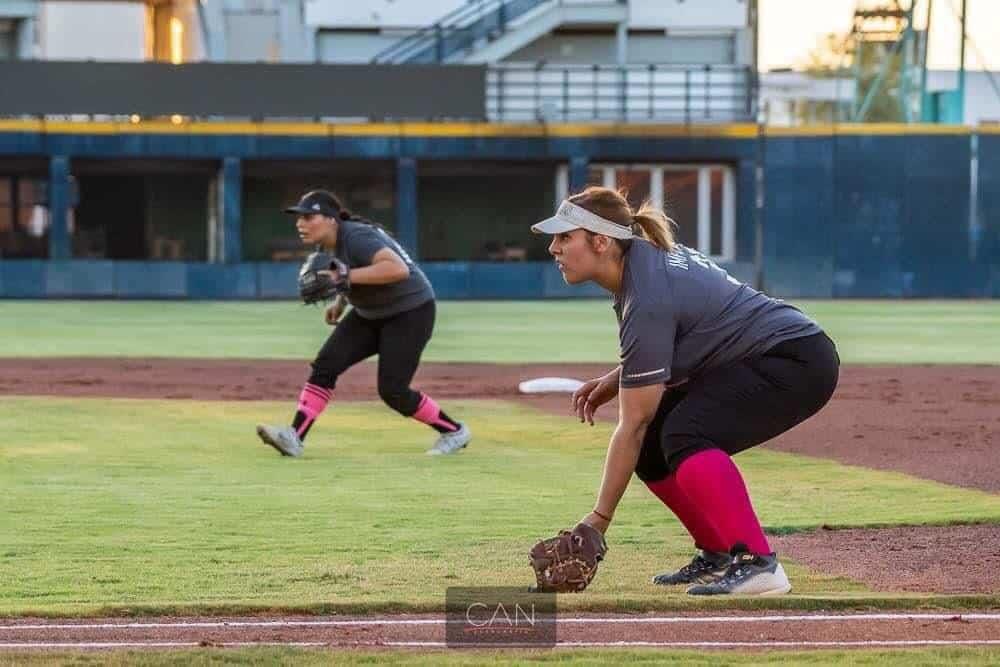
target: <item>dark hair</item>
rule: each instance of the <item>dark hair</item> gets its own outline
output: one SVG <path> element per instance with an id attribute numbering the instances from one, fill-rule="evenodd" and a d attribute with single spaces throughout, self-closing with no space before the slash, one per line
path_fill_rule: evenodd
<path id="1" fill-rule="evenodd" d="M 358 222 L 386 231 L 383 225 L 354 213 L 347 208 L 339 197 L 331 191 L 327 190 L 316 190 L 312 192 L 327 194 L 338 211 L 337 218 L 338 220 Z"/>

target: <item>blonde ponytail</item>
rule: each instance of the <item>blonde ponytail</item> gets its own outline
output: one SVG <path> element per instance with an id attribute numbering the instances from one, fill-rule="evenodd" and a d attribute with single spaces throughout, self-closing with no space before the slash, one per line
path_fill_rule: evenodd
<path id="1" fill-rule="evenodd" d="M 677 224 L 661 210 L 655 207 L 647 200 L 632 215 L 633 224 L 639 228 L 633 232 L 637 232 L 641 237 L 663 250 L 670 251 L 675 246 L 674 230 Z"/>

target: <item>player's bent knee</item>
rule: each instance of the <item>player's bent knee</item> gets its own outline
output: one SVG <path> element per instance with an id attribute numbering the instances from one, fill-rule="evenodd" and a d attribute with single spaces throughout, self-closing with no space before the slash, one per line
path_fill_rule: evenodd
<path id="1" fill-rule="evenodd" d="M 674 474 L 683 462 L 693 455 L 703 451 L 714 449 L 720 449 L 719 445 L 703 437 L 694 435 L 665 435 L 662 441 L 663 452 L 668 474 Z"/>
<path id="2" fill-rule="evenodd" d="M 417 409 L 420 399 L 420 395 L 409 388 L 384 387 L 380 385 L 378 389 L 379 396 L 384 403 L 397 412 L 404 416 L 411 416 Z"/>

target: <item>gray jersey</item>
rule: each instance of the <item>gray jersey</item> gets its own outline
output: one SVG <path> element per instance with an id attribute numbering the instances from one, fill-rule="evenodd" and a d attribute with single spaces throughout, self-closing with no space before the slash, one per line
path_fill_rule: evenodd
<path id="1" fill-rule="evenodd" d="M 346 297 L 359 315 L 367 319 L 381 319 L 413 309 L 433 299 L 435 295 L 427 278 L 402 247 L 385 230 L 359 221 L 340 221 L 334 255 L 351 268 L 371 266 L 374 255 L 383 248 L 390 248 L 405 262 L 410 272 L 407 278 L 399 282 L 382 285 L 352 285 Z"/>
<path id="2" fill-rule="evenodd" d="M 793 306 L 759 292 L 733 278 L 702 254 L 680 245 L 668 253 L 641 239 L 634 239 L 626 255 L 621 294 L 615 299 L 614 308 L 619 320 L 622 370 L 621 387 L 636 387 L 664 383 L 679 383 L 715 368 L 762 353 L 783 341 L 815 334 L 822 331 L 817 324 Z"/>

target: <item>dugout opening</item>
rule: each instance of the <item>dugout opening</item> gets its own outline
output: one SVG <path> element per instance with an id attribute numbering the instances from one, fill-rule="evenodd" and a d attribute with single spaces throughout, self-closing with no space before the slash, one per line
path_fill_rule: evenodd
<path id="1" fill-rule="evenodd" d="M 378 223 L 394 234 L 397 226 L 396 171 L 395 161 L 357 160 L 323 160 L 305 161 L 248 160 L 243 163 L 242 235 L 244 259 L 248 261 L 301 261 L 311 249 L 303 245 L 296 234 L 293 219 L 282 211 L 309 190 L 324 189 L 335 193 L 351 211 Z"/>
<path id="2" fill-rule="evenodd" d="M 219 165 L 212 161 L 131 160 L 121 161 L 73 160 L 71 169 L 79 194 L 75 206 L 71 233 L 74 258 L 127 260 L 204 261 L 208 258 L 209 223 L 214 216 L 210 193 Z"/>

